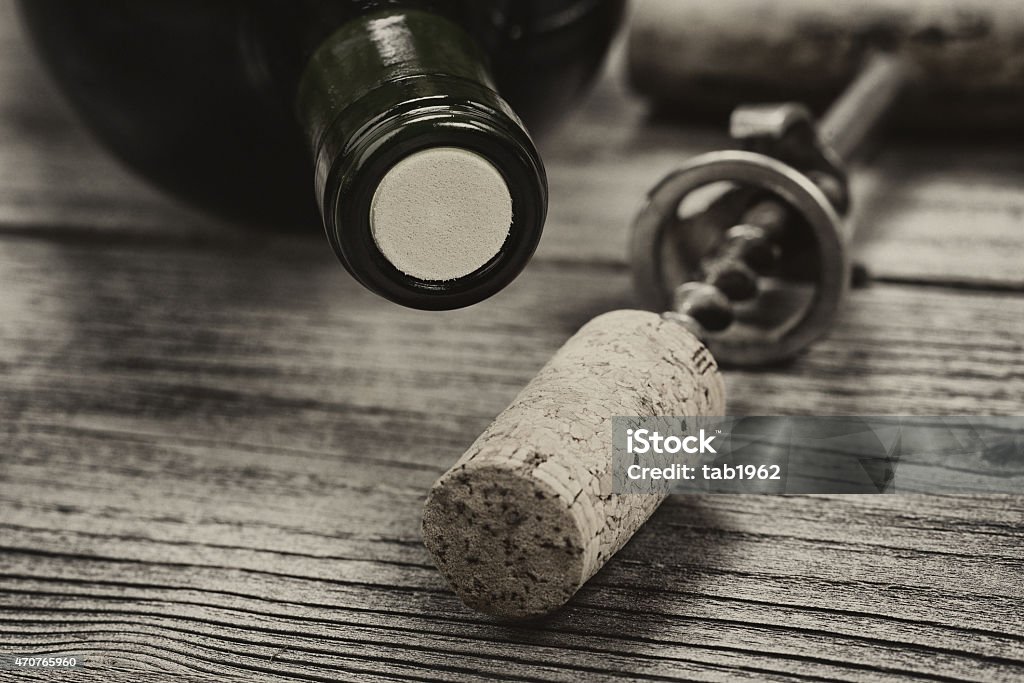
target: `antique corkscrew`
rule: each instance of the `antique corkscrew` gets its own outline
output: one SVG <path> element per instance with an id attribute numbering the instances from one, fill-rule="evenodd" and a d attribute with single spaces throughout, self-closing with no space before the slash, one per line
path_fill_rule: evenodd
<path id="1" fill-rule="evenodd" d="M 903 57 L 877 52 L 867 61 L 858 77 L 817 126 L 807 108 L 795 103 L 743 106 L 733 112 L 730 135 L 745 149 L 702 154 L 663 180 L 652 192 L 634 227 L 631 256 L 635 285 L 645 305 L 655 310 L 675 309 L 674 318 L 704 341 L 719 361 L 728 365 L 762 365 L 791 358 L 830 330 L 850 283 L 852 266 L 848 251 L 854 228 L 848 219 L 851 202 L 846 166 L 913 79 L 913 66 Z M 690 198 L 718 187 L 715 197 L 705 197 L 699 210 L 686 213 Z"/>

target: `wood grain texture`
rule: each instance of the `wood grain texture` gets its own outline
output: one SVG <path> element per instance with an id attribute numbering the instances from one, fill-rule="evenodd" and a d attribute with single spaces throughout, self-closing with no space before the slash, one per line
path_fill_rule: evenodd
<path id="1" fill-rule="evenodd" d="M 527 627 L 505 627 L 467 612 L 448 591 L 418 540 L 419 513 L 426 491 L 581 322 L 628 299 L 628 276 L 622 269 L 536 265 L 507 292 L 479 308 L 435 317 L 382 303 L 350 282 L 317 243 L 287 238 L 264 245 L 92 244 L 0 239 L 3 372 L 0 562 L 5 648 L 32 649 L 60 643 L 114 665 L 226 674 L 261 672 L 304 679 L 509 677 L 531 680 L 573 680 L 579 676 L 709 680 L 822 678 L 834 680 L 1011 680 L 1023 670 L 1021 500 L 1010 498 L 672 498 L 638 537 L 555 619 Z M 883 287 L 858 292 L 834 337 L 783 372 L 729 373 L 727 380 L 740 412 L 1015 412 L 1020 404 L 1019 365 L 1024 301 L 1012 295 Z M 983 321 L 993 329 L 983 342 L 958 333 Z"/>
<path id="2" fill-rule="evenodd" d="M 420 543 L 420 510 L 427 491 L 572 333 L 599 313 L 632 305 L 622 228 L 645 188 L 689 150 L 717 145 L 714 135 L 648 120 L 642 105 L 607 83 L 548 150 L 554 193 L 551 227 L 539 258 L 510 290 L 471 310 L 436 315 L 399 309 L 360 289 L 338 266 L 318 235 L 286 237 L 229 228 L 173 204 L 108 161 L 48 92 L 15 32 L 7 2 L 0 4 L 0 342 L 0 651 L 77 652 L 92 659 L 75 680 L 372 680 L 1016 681 L 1024 677 L 1024 502 L 1018 497 L 671 497 L 631 542 L 554 618 L 523 626 L 504 625 L 467 611 L 449 591 Z M 784 369 L 726 373 L 731 410 L 739 414 L 1019 414 L 1024 402 L 1024 301 L 1019 294 L 1019 165 L 1006 150 L 965 147 L 963 155 L 901 147 L 883 154 L 904 184 L 878 179 L 878 230 L 865 233 L 876 254 L 872 267 L 890 280 L 855 292 L 832 337 Z M 969 220 L 936 228 L 936 239 L 921 245 L 928 216 L 959 212 Z M 0 681 L 54 680 L 53 674 L 0 671 Z M 970 280 L 973 290 L 940 285 Z"/>

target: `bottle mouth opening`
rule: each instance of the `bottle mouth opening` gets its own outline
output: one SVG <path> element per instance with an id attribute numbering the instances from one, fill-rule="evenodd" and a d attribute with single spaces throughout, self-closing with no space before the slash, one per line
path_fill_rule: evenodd
<path id="1" fill-rule="evenodd" d="M 329 238 L 339 258 L 352 275 L 370 290 L 401 305 L 427 310 L 446 310 L 470 306 L 488 298 L 512 282 L 527 264 L 539 243 L 547 211 L 547 187 L 543 166 L 530 138 L 513 116 L 473 101 L 451 98 L 432 98 L 409 103 L 364 127 L 351 140 L 330 173 L 324 197 L 324 214 Z"/>

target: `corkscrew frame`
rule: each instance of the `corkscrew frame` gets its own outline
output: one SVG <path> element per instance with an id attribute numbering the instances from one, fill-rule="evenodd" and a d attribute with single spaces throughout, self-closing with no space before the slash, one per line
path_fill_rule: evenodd
<path id="1" fill-rule="evenodd" d="M 763 193 L 783 202 L 797 214 L 804 238 L 809 238 L 813 292 L 810 300 L 794 318 L 779 320 L 767 327 L 742 326 L 743 334 L 703 332 L 699 335 L 721 364 L 741 366 L 768 365 L 789 359 L 829 332 L 848 291 L 852 267 L 846 244 L 842 219 L 824 192 L 802 172 L 774 158 L 755 152 L 734 150 L 706 153 L 689 161 L 654 187 L 634 224 L 631 241 L 631 262 L 635 287 L 644 307 L 660 312 L 671 309 L 675 287 L 699 278 L 699 262 L 711 255 L 733 222 L 721 225 L 695 217 L 681 220 L 678 216 L 679 206 L 696 191 L 720 183 L 730 183 L 739 189 Z M 682 280 L 670 283 L 666 257 L 673 258 Z"/>

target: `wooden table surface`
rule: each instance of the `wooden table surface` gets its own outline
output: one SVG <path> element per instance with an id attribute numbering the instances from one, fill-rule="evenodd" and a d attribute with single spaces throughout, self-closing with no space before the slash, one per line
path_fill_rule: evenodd
<path id="1" fill-rule="evenodd" d="M 624 247 L 628 223 L 649 186 L 689 155 L 725 144 L 722 132 L 653 121 L 624 88 L 615 68 L 565 127 L 544 142 L 553 195 L 549 227 L 539 254 L 522 278 L 501 295 L 470 310 L 437 315 L 400 309 L 362 290 L 345 274 L 319 234 L 271 235 L 228 226 L 173 203 L 113 163 L 83 131 L 42 75 L 6 0 L 0 3 L 0 652 L 77 652 L 90 658 L 73 681 L 164 680 L 168 675 L 306 680 L 643 680 L 1024 681 L 1024 500 L 1018 497 L 832 496 L 671 498 L 627 547 L 560 614 L 521 626 L 499 624 L 463 608 L 434 569 L 419 539 L 419 513 L 427 490 L 576 328 L 596 314 L 632 304 Z M 886 147 L 857 179 L 859 256 L 875 277 L 871 286 L 854 292 L 834 334 L 790 366 L 772 371 L 730 371 L 727 380 L 732 414 L 1021 414 L 1024 403 L 1024 148 L 1019 141 L 975 142 L 951 138 Z M 51 680 L 53 673 L 0 672 L 0 680 Z"/>

